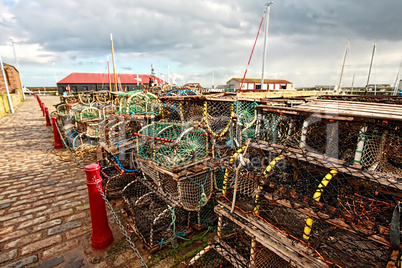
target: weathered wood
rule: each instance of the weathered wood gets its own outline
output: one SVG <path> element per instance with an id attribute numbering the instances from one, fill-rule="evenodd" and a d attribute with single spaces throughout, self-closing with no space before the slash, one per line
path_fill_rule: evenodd
<path id="1" fill-rule="evenodd" d="M 299 267 L 328 267 L 328 265 L 320 259 L 314 257 L 313 251 L 305 245 L 295 240 L 290 239 L 276 229 L 259 219 L 249 214 L 245 214 L 236 208 L 233 214 L 230 213 L 230 206 L 218 200 L 220 206 L 215 206 L 215 211 L 218 215 L 226 217 L 244 229 L 251 236 L 255 237 L 256 241 L 266 247 L 285 260 Z"/>
<path id="2" fill-rule="evenodd" d="M 215 250 L 227 260 L 234 266 L 237 267 L 246 268 L 249 266 L 247 265 L 246 265 L 249 261 L 243 257 L 233 249 L 225 242 L 217 236 L 215 236 L 215 240 L 219 245 L 215 245 Z M 235 258 L 235 260 L 232 259 Z"/>
<path id="3" fill-rule="evenodd" d="M 293 107 L 275 107 L 264 105 L 262 105 L 256 108 L 269 112 L 287 114 L 292 115 L 309 116 L 342 121 L 362 121 L 362 119 L 367 119 L 384 120 L 402 122 L 402 106 L 396 104 L 370 103 L 351 101 L 316 100 Z"/>
<path id="4" fill-rule="evenodd" d="M 288 147 L 278 144 L 271 144 L 265 141 L 260 141 L 256 142 L 251 142 L 250 145 L 251 147 L 258 148 L 264 150 L 273 152 L 279 154 L 284 154 L 286 157 L 309 163 L 318 166 L 322 166 L 329 169 L 334 169 L 342 173 L 356 177 L 358 177 L 368 182 L 378 184 L 387 187 L 396 189 L 400 192 L 402 189 L 402 183 L 398 181 L 385 178 L 378 175 L 369 173 L 361 170 L 359 165 L 352 165 L 347 167 L 343 165 L 345 161 L 333 158 L 327 157 L 323 155 L 311 152 L 304 151 L 300 149 L 292 148 Z M 399 196 L 398 192 L 394 193 Z"/>
<path id="5" fill-rule="evenodd" d="M 279 199 L 271 194 L 269 193 L 265 193 L 264 196 L 266 199 L 274 201 L 279 204 L 289 208 L 295 209 L 303 214 L 311 216 L 318 219 L 323 220 L 341 229 L 349 231 L 353 233 L 360 233 L 366 235 L 368 239 L 387 246 L 392 247 L 390 243 L 386 238 L 389 234 L 389 228 L 382 226 L 378 226 L 381 235 L 376 234 L 376 232 L 372 230 L 375 226 L 375 223 L 370 222 L 366 221 L 362 224 L 370 228 L 364 228 L 356 225 L 352 223 L 348 224 L 343 220 L 339 218 L 331 218 L 331 216 L 322 212 L 316 212 L 311 208 L 304 206 L 306 205 L 295 201 L 290 202 L 289 200 L 283 199 Z M 348 217 L 353 221 L 354 215 L 345 215 L 343 216 Z M 349 213 L 343 212 L 344 215 Z"/>

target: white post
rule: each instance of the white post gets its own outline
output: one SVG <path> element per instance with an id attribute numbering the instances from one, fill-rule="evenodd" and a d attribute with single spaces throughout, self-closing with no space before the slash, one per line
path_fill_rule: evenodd
<path id="1" fill-rule="evenodd" d="M 263 54 L 262 69 L 261 86 L 261 90 L 263 89 L 264 81 L 265 64 L 266 56 L 267 37 L 268 33 L 269 18 L 270 6 L 274 2 L 270 2 L 266 4 L 266 8 L 265 13 L 266 11 L 265 17 L 264 36 L 264 41 Z M 267 91 L 268 89 L 268 84 L 267 86 Z"/>
<path id="2" fill-rule="evenodd" d="M 7 95 L 8 103 L 9 101 L 10 113 L 13 114 L 14 112 L 14 111 L 13 107 L 12 102 L 9 91 L 8 84 L 4 69 L 3 62 L 0 54 L 0 65 L 3 77 L 3 79 L 5 86 Z"/>
<path id="3" fill-rule="evenodd" d="M 22 81 L 21 74 L 18 61 L 14 44 L 15 43 L 13 39 L 11 39 L 11 41 L 13 48 L 14 55 L 16 63 L 17 71 L 18 69 L 19 76 L 21 87 L 23 98 L 25 101 L 25 95 L 23 89 L 24 87 Z"/>
<path id="4" fill-rule="evenodd" d="M 168 70 L 167 77 L 167 83 L 170 84 L 170 80 L 169 82 L 170 78 L 169 75 L 170 77 L 169 66 L 168 64 L 167 66 Z"/>

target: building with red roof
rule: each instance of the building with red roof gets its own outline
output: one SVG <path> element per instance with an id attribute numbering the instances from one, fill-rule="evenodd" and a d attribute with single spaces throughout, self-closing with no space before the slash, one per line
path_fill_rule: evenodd
<path id="1" fill-rule="evenodd" d="M 242 86 L 242 82 L 243 78 L 231 78 L 226 84 L 228 89 L 243 90 L 282 90 L 293 89 L 294 87 L 292 83 L 286 80 L 280 79 L 264 79 L 264 84 L 262 88 L 261 87 L 261 79 L 253 78 L 245 78 Z M 241 89 L 239 88 L 242 87 Z"/>
<path id="2" fill-rule="evenodd" d="M 61 80 L 57 84 L 59 94 L 63 94 L 66 90 L 70 90 L 74 92 L 87 91 L 94 91 L 109 90 L 109 75 L 105 73 L 72 73 Z M 163 85 L 167 83 L 159 78 L 153 75 L 143 74 L 116 74 L 117 91 L 128 91 L 147 88 L 151 87 L 154 85 Z M 110 82 L 112 87 L 112 91 L 115 91 L 115 84 L 114 75 L 110 73 Z"/>

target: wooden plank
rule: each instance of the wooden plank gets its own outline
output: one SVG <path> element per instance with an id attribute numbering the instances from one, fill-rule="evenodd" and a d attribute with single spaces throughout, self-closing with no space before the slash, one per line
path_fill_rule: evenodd
<path id="1" fill-rule="evenodd" d="M 381 235 L 376 234 L 377 231 L 372 230 L 358 226 L 352 223 L 352 218 L 349 225 L 343 220 L 339 218 L 332 218 L 333 216 L 326 214 L 322 212 L 316 212 L 312 209 L 301 203 L 294 200 L 291 202 L 285 199 L 279 199 L 271 194 L 266 192 L 263 196 L 267 199 L 275 202 L 286 207 L 294 209 L 304 214 L 327 222 L 330 224 L 353 233 L 360 233 L 366 235 L 368 239 L 387 246 L 391 248 L 393 247 L 386 238 L 389 234 L 389 228 L 382 226 L 378 227 L 380 231 Z M 370 226 L 374 228 L 375 223 L 363 222 L 364 226 Z"/>
<path id="2" fill-rule="evenodd" d="M 262 105 L 256 108 L 265 111 L 295 115 L 299 115 L 321 117 L 330 115 L 334 117 L 357 118 L 368 118 L 380 120 L 389 120 L 402 121 L 402 105 L 383 104 L 386 106 L 378 105 L 377 107 L 376 103 L 360 103 L 358 104 L 354 102 L 342 102 L 327 100 L 315 100 L 310 102 L 292 107 L 285 107 L 277 108 L 270 106 Z"/>
<path id="3" fill-rule="evenodd" d="M 320 100 L 316 100 L 311 102 L 295 107 L 295 109 L 299 109 L 330 110 L 337 110 L 343 113 L 369 113 L 369 114 L 378 112 L 385 115 L 395 115 L 402 116 L 402 105 L 387 104 L 369 103 L 349 101 L 342 101 Z"/>
<path id="4" fill-rule="evenodd" d="M 357 169 L 356 166 L 352 166 L 346 167 L 342 165 L 345 161 L 333 158 L 327 157 L 323 155 L 311 152 L 302 151 L 301 149 L 297 149 L 283 146 L 278 144 L 270 144 L 264 141 L 259 141 L 257 142 L 251 142 L 249 146 L 256 148 L 269 151 L 280 154 L 285 154 L 287 157 L 295 159 L 315 165 L 324 167 L 330 169 L 328 170 L 334 169 L 339 172 L 347 174 L 352 176 L 357 177 L 370 182 L 402 191 L 402 183 L 395 180 L 393 181 L 375 174 L 368 173 L 368 172 Z"/>
<path id="5" fill-rule="evenodd" d="M 219 206 L 215 206 L 215 211 L 218 215 L 226 217 L 241 227 L 252 236 L 261 244 L 285 260 L 296 266 L 312 268 L 323 267 L 329 267 L 325 262 L 313 256 L 313 251 L 305 245 L 296 240 L 292 240 L 288 238 L 282 233 L 256 218 L 249 214 L 245 214 L 236 208 L 234 214 L 230 213 L 230 207 L 218 200 Z"/>
<path id="6" fill-rule="evenodd" d="M 220 244 L 215 246 L 215 250 L 235 267 L 243 268 L 247 268 L 248 267 L 247 263 L 249 263 L 249 260 L 247 260 L 233 249 L 225 242 L 217 236 L 213 237 L 217 243 L 219 243 Z M 235 258 L 235 260 L 232 259 Z"/>

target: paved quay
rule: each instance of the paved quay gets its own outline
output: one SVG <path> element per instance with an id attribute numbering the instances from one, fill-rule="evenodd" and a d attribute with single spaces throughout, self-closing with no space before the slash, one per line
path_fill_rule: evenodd
<path id="1" fill-rule="evenodd" d="M 113 232 L 114 242 L 107 249 L 100 251 L 93 251 L 91 245 L 91 224 L 85 171 L 75 163 L 66 149 L 54 150 L 54 144 L 52 127 L 47 125 L 36 99 L 32 96 L 27 96 L 25 101 L 19 107 L 15 107 L 15 113 L 0 118 L 0 257 L 0 267 L 12 268 L 21 267 L 142 267 L 118 228 L 109 215 L 109 225 Z M 39 96 L 51 113 L 55 109 L 53 105 L 59 103 L 59 97 L 51 96 Z M 138 245 L 141 255 L 146 255 L 145 249 Z M 134 237 L 135 245 L 139 243 Z"/>

